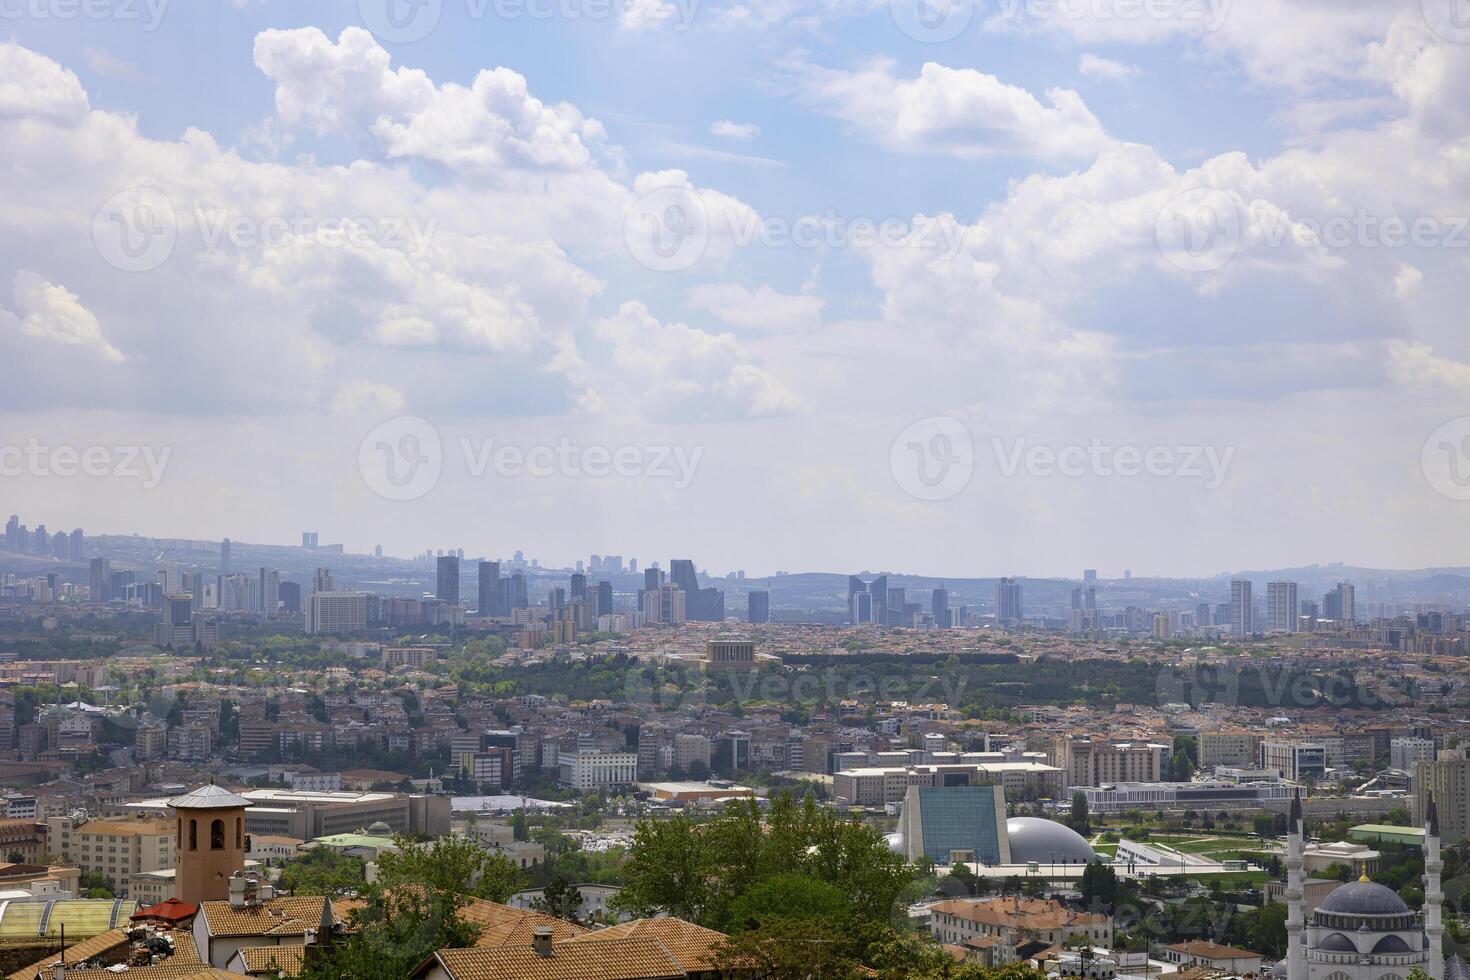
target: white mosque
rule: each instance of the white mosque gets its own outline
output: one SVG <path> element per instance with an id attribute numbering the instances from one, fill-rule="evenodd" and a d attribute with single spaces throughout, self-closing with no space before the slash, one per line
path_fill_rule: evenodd
<path id="1" fill-rule="evenodd" d="M 1424 851 L 1425 861 L 1423 923 L 1393 890 L 1364 878 L 1332 891 L 1313 913 L 1310 922 L 1305 921 L 1303 858 L 1305 838 L 1299 793 L 1291 807 L 1285 866 L 1287 870 L 1288 950 L 1285 962 L 1286 980 L 1405 980 L 1416 967 L 1433 980 L 1445 980 L 1443 945 L 1440 839 L 1437 810 L 1432 797 L 1427 806 Z"/>

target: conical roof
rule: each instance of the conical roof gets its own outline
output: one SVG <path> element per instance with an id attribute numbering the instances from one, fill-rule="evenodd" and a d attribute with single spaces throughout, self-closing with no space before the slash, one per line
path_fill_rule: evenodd
<path id="1" fill-rule="evenodd" d="M 168 801 L 168 806 L 173 809 L 208 810 L 233 809 L 252 806 L 254 802 L 215 784 L 210 784 Z"/>

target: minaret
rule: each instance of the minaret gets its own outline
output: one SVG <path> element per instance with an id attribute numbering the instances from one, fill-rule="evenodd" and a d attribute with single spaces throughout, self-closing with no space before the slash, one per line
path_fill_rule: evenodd
<path id="1" fill-rule="evenodd" d="M 1424 922 L 1429 951 L 1429 959 L 1424 972 L 1433 980 L 1443 980 L 1444 973 L 1443 935 L 1444 931 L 1441 915 L 1442 896 L 1441 885 L 1441 876 L 1443 868 L 1440 851 L 1440 834 L 1437 805 L 1431 792 L 1426 806 L 1424 855 L 1425 859 L 1424 890 Z"/>
<path id="2" fill-rule="evenodd" d="M 1286 898 L 1288 909 L 1286 928 L 1288 935 L 1287 964 L 1287 980 L 1307 980 L 1307 967 L 1302 940 L 1302 933 L 1304 925 L 1304 882 L 1303 873 L 1304 823 L 1299 788 L 1294 793 L 1290 811 L 1285 863 L 1287 874 Z"/>

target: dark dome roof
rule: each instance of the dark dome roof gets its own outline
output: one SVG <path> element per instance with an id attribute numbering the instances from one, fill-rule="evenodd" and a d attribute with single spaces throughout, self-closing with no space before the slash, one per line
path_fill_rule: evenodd
<path id="1" fill-rule="evenodd" d="M 1360 881 L 1344 885 L 1331 892 L 1318 907 L 1317 911 L 1345 915 L 1384 916 L 1409 914 L 1408 906 L 1394 891 L 1380 884 L 1367 881 Z"/>
<path id="2" fill-rule="evenodd" d="M 1348 937 L 1341 933 L 1331 933 L 1317 946 L 1318 950 L 1336 952 L 1357 952 L 1356 947 Z"/>
<path id="3" fill-rule="evenodd" d="M 1009 840 L 1011 861 L 1014 865 L 1034 862 L 1041 864 L 1068 862 L 1086 864 L 1095 861 L 1098 857 L 1083 837 L 1065 825 L 1044 818 L 1018 817 L 1007 820 L 1007 833 Z"/>
<path id="4" fill-rule="evenodd" d="M 1398 935 L 1388 935 L 1379 941 L 1371 952 L 1375 954 L 1387 954 L 1408 953 L 1413 952 L 1406 942 Z"/>

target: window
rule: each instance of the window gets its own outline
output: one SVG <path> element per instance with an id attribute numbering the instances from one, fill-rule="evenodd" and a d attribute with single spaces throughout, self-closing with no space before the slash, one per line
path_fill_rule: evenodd
<path id="1" fill-rule="evenodd" d="M 198 850 L 198 827 L 197 820 L 191 818 L 189 822 L 189 850 L 194 851 Z"/>
<path id="2" fill-rule="evenodd" d="M 243 817 L 237 817 L 235 824 L 235 848 L 239 850 L 243 849 Z"/>
<path id="3" fill-rule="evenodd" d="M 222 819 L 214 819 L 211 824 L 211 835 L 210 844 L 211 850 L 223 850 L 225 847 L 225 836 L 224 823 Z"/>

